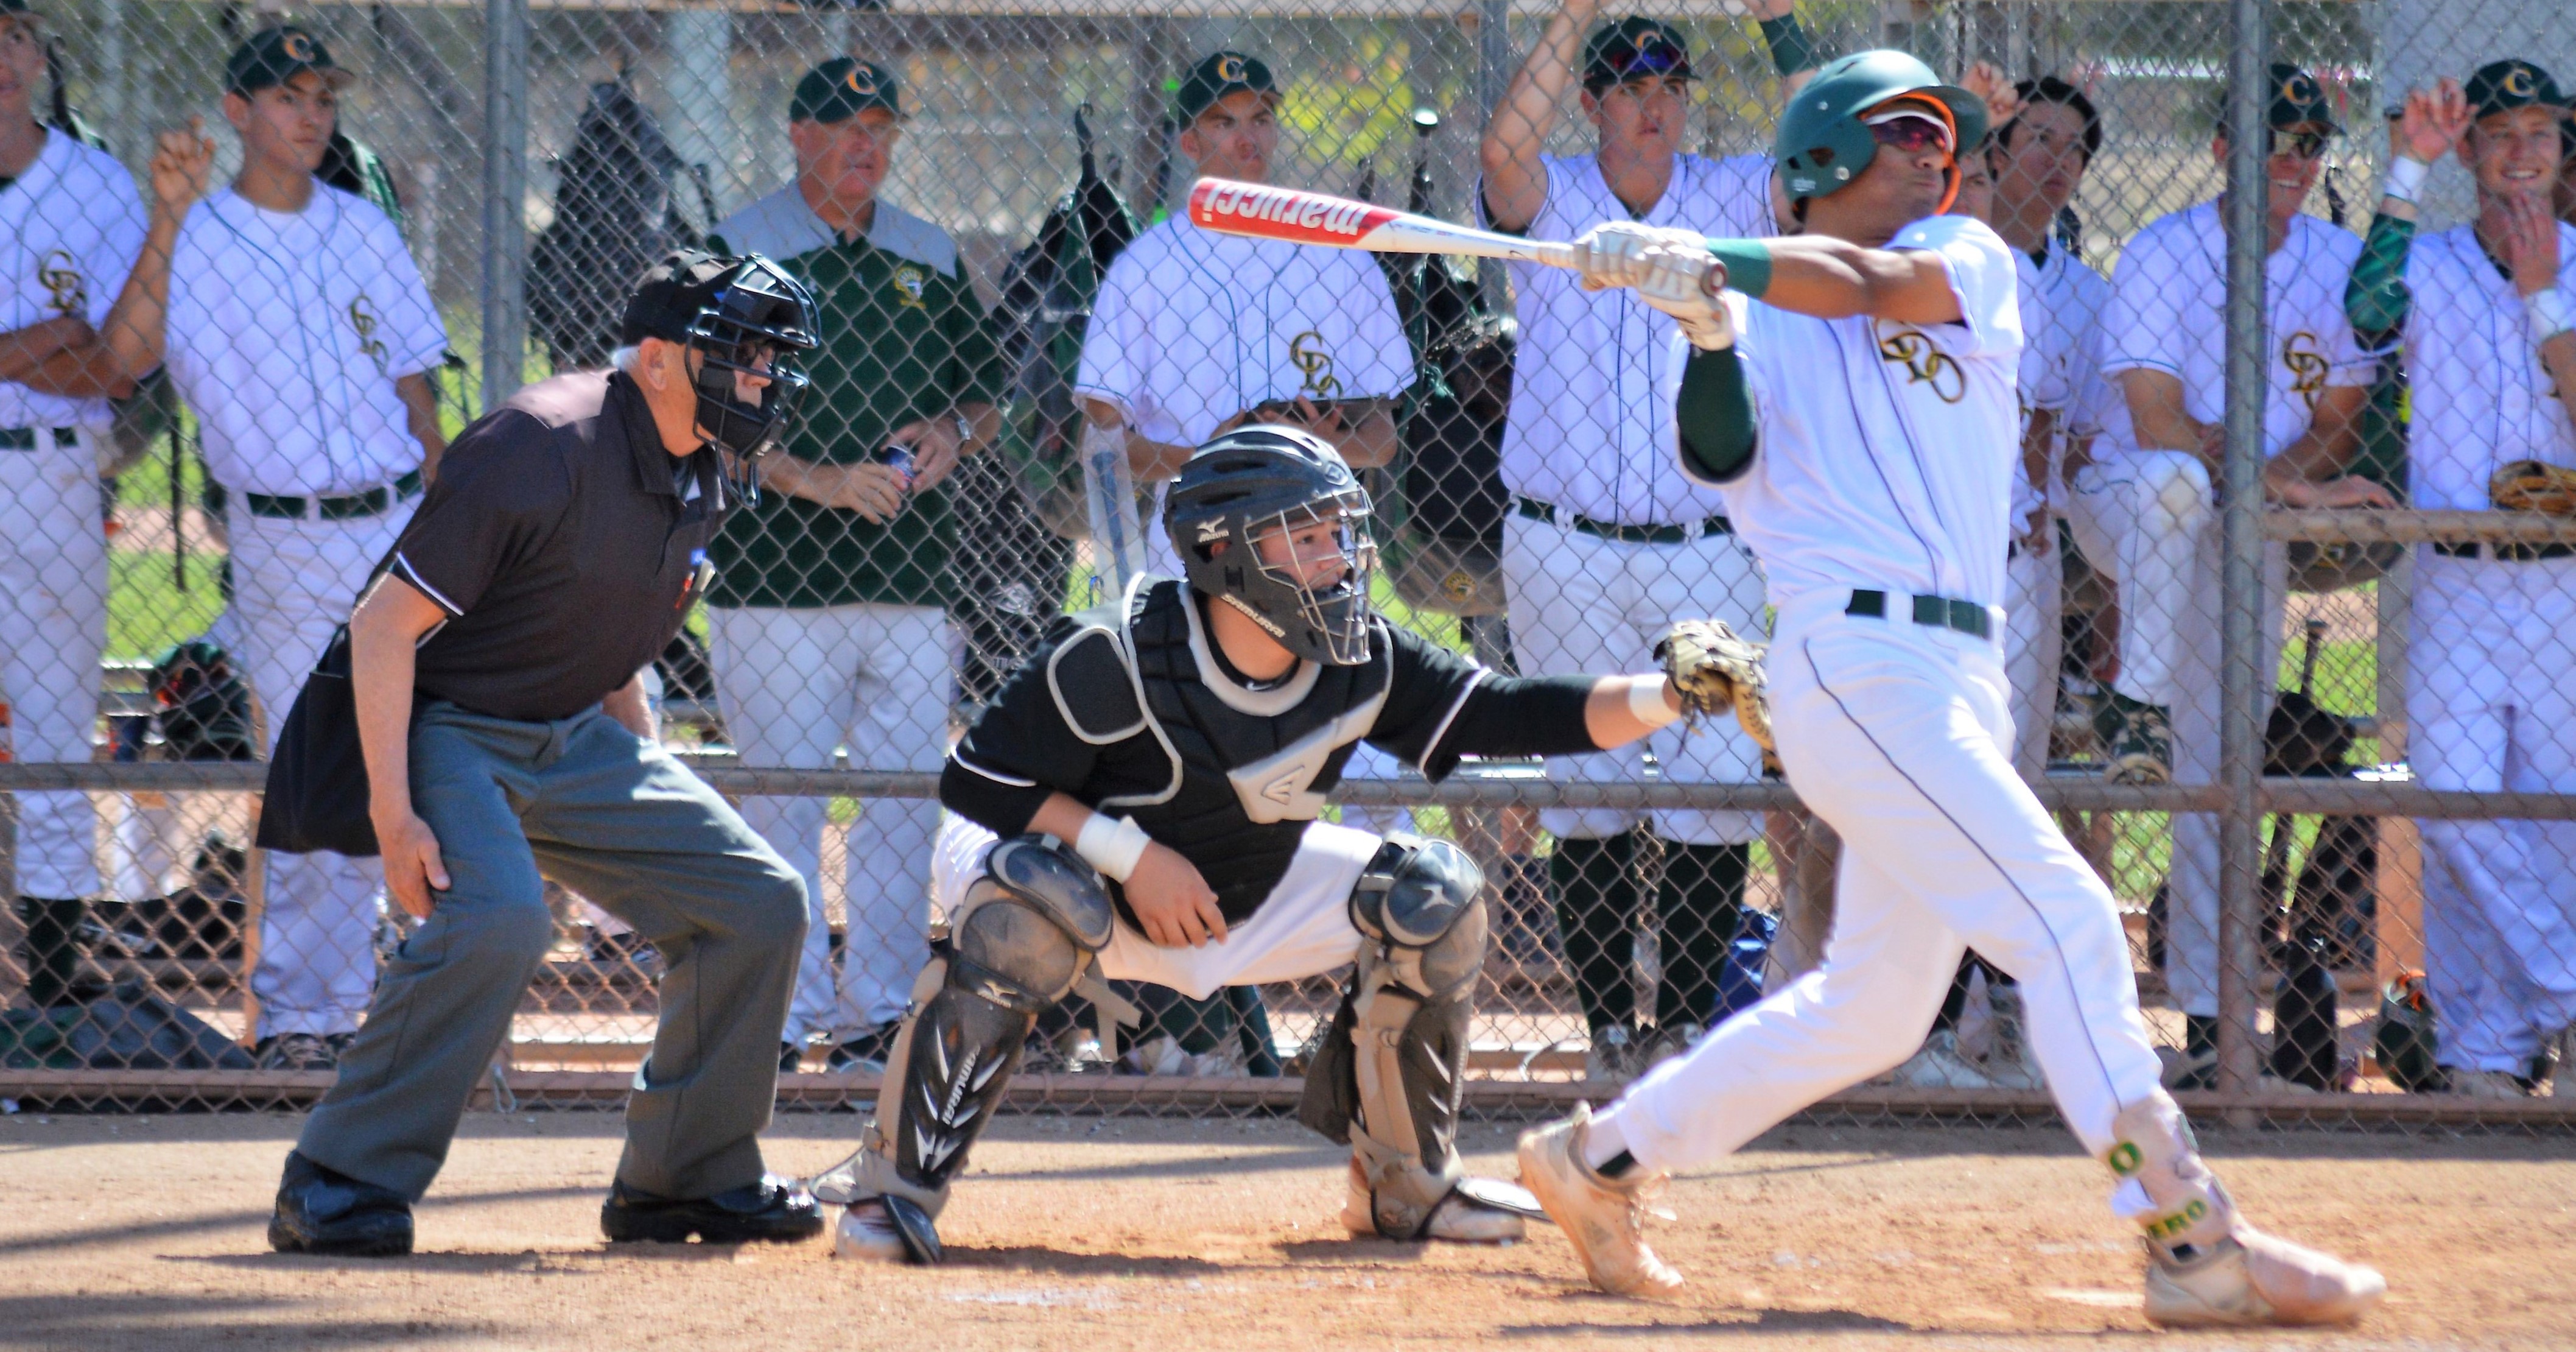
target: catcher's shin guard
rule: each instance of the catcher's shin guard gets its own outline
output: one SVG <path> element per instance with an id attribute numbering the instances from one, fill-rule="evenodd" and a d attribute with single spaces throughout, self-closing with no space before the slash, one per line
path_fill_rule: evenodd
<path id="1" fill-rule="evenodd" d="M 994 847 L 984 876 L 971 885 L 952 919 L 949 941 L 916 981 L 912 1004 L 891 1051 L 876 1110 L 857 1153 L 813 1181 L 818 1199 L 847 1206 L 877 1205 L 908 1261 L 934 1264 L 942 1257 L 935 1226 L 954 1178 L 1004 1091 L 1037 1015 L 1080 985 L 1094 955 L 1109 940 L 1114 913 L 1095 872 L 1068 852 L 1040 837 L 1019 837 Z"/>
<path id="2" fill-rule="evenodd" d="M 2379 1273 L 2268 1235 L 2245 1222 L 2204 1162 L 2181 1111 L 2169 1096 L 2160 1091 L 2123 1109 L 2113 1123 L 2114 1145 L 2105 1160 L 2119 1177 L 2136 1179 L 2154 1207 L 2140 1219 L 2150 1260 L 2146 1280 L 2145 1313 L 2152 1322 L 2168 1327 L 2339 1324 L 2352 1322 L 2377 1302 L 2387 1286 Z"/>
<path id="3" fill-rule="evenodd" d="M 1481 871 L 1465 854 L 1446 842 L 1396 839 L 1382 847 L 1355 888 L 1350 902 L 1353 921 L 1364 937 L 1350 994 L 1310 1074 L 1303 1120 L 1354 1148 L 1354 1202 L 1364 1193 L 1369 1223 L 1389 1238 L 1512 1238 L 1519 1233 L 1517 1216 L 1535 1212 L 1535 1202 L 1510 1185 L 1466 1179 L 1454 1145 L 1468 1046 L 1472 988 L 1485 956 L 1488 932 Z"/>

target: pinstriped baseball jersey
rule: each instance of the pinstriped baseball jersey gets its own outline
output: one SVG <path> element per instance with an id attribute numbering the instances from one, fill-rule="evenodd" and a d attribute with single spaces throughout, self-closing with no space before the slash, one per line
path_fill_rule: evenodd
<path id="1" fill-rule="evenodd" d="M 10 332 L 63 315 L 80 315 L 94 327 L 103 323 L 141 248 L 147 216 L 130 173 L 109 155 L 54 129 L 29 169 L 0 193 L 0 332 Z M 106 401 L 40 393 L 16 382 L 0 381 L 0 427 L 106 426 L 109 416 Z"/>
<path id="2" fill-rule="evenodd" d="M 2052 443 L 2047 484 L 2032 486 L 2021 459 L 2014 460 L 2013 515 L 2018 522 L 2053 494 L 2067 436 L 2084 432 L 2082 407 L 2084 391 L 2098 378 L 2095 336 L 2111 300 L 2110 285 L 2062 243 L 2052 242 L 2041 259 L 2014 250 L 2026 341 L 2019 367 L 2019 392 L 2025 423 L 2032 412 L 2045 409 L 2056 415 L 2058 432 Z"/>
<path id="3" fill-rule="evenodd" d="M 2406 359 L 2411 373 L 2410 501 L 2420 509 L 2484 509 L 2490 505 L 2489 478 L 2502 463 L 2523 459 L 2576 467 L 2576 432 L 2529 335 L 2523 300 L 2479 245 L 2472 225 L 2414 239 L 2405 265 L 2413 303 L 2406 327 Z M 2559 224 L 2561 268 L 2556 287 L 2563 293 L 2576 293 L 2576 228 Z"/>

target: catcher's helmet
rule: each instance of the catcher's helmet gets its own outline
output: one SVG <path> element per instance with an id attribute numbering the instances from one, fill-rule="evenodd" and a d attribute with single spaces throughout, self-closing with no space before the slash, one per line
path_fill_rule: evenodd
<path id="1" fill-rule="evenodd" d="M 731 259 L 694 249 L 675 250 L 646 273 L 626 310 L 620 341 L 631 346 L 649 336 L 689 346 L 702 356 L 696 384 L 698 423 L 718 445 L 747 461 L 767 452 L 789 427 L 809 382 L 799 358 L 818 347 L 818 306 L 807 286 L 758 253 Z M 769 383 L 751 403 L 737 396 L 736 372 L 765 376 Z"/>
<path id="2" fill-rule="evenodd" d="M 1929 66 L 1907 53 L 1881 49 L 1851 54 L 1827 64 L 1794 96 L 1778 122 L 1774 155 L 1786 196 L 1794 203 L 1829 195 L 1862 173 L 1877 152 L 1876 139 L 1865 119 L 1872 110 L 1900 96 L 1915 95 L 1949 116 L 1956 154 L 1979 147 L 1988 131 L 1988 112 L 1982 99 L 1962 88 L 1942 82 Z M 1952 167 L 1950 188 L 1940 209 L 1946 212 L 1958 189 L 1958 171 Z"/>
<path id="3" fill-rule="evenodd" d="M 1220 434 L 1196 449 L 1167 496 L 1165 525 L 1193 589 L 1238 609 L 1299 657 L 1328 665 L 1357 666 L 1369 659 L 1370 583 L 1377 551 L 1370 529 L 1371 499 L 1333 445 L 1306 431 L 1284 425 L 1255 425 Z M 1304 526 L 1329 526 L 1330 548 L 1342 565 L 1309 582 L 1321 556 L 1298 557 L 1293 538 Z M 1264 554 L 1264 537 L 1277 537 Z"/>

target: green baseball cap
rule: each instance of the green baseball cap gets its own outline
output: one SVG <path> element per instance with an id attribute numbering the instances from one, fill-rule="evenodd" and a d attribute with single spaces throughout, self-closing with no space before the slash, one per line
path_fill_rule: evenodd
<path id="1" fill-rule="evenodd" d="M 2474 117 L 2480 118 L 2529 106 L 2565 109 L 2569 103 L 2550 74 L 2537 64 L 2519 59 L 2504 59 L 2480 67 L 2464 86 L 2464 97 Z"/>
<path id="2" fill-rule="evenodd" d="M 2306 124 L 2316 124 L 2338 133 L 2342 128 L 2320 82 L 2308 71 L 2289 63 L 2276 62 L 2267 67 L 2271 95 L 2266 111 L 2266 126 L 2280 128 Z"/>
<path id="3" fill-rule="evenodd" d="M 312 70 L 335 88 L 354 78 L 352 73 L 336 65 L 325 47 L 310 33 L 296 26 L 282 25 L 255 32 L 233 52 L 226 65 L 226 90 L 246 96 L 286 83 L 299 73 Z"/>
<path id="4" fill-rule="evenodd" d="M 805 74 L 795 86 L 790 103 L 790 120 L 839 123 L 868 108 L 880 108 L 901 117 L 899 85 L 892 73 L 874 63 L 843 57 L 822 63 Z"/>
<path id="5" fill-rule="evenodd" d="M 1679 31 L 1663 21 L 1641 16 L 1632 16 L 1599 26 L 1588 37 L 1584 48 L 1582 86 L 1591 93 L 1632 79 L 1669 76 L 1689 80 L 1694 78 L 1686 43 Z"/>
<path id="6" fill-rule="evenodd" d="M 1187 127 L 1216 102 L 1237 92 L 1252 92 L 1264 95 L 1274 104 L 1280 98 L 1270 69 L 1260 59 L 1235 51 L 1220 51 L 1207 56 L 1193 66 L 1175 93 L 1174 111 L 1179 126 Z"/>

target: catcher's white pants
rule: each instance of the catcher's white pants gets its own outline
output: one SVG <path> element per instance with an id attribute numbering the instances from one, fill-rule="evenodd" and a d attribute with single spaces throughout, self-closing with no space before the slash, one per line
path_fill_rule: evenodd
<path id="1" fill-rule="evenodd" d="M 2062 623 L 2062 556 L 2055 547 L 2036 553 L 2020 545 L 2007 563 L 2008 596 L 2005 607 L 2004 652 L 2014 732 L 2011 761 L 2027 780 L 2044 775 L 2061 682 L 2059 671 L 2063 649 Z"/>
<path id="2" fill-rule="evenodd" d="M 1821 966 L 1722 1024 L 1694 1047 L 1641 1078 L 1607 1113 L 1633 1156 L 1653 1169 L 1682 1170 L 1713 1163 L 1804 1105 L 1901 1064 L 1920 1047 L 1968 945 L 2020 981 L 2033 1048 L 2064 1118 L 2093 1155 L 2109 1149 L 2117 1110 L 2157 1089 L 2160 1068 L 2139 1013 L 2129 956 L 2112 897 L 2007 761 L 2009 697 L 1996 645 L 1948 630 L 1841 614 L 1849 593 L 1820 591 L 1782 606 L 1769 667 L 1779 754 L 1791 785 L 1844 842 L 1833 925 Z"/>
<path id="3" fill-rule="evenodd" d="M 261 710 L 270 750 L 309 673 L 410 514 L 410 503 L 378 517 L 331 521 L 274 519 L 252 515 L 237 492 L 228 516 L 232 586 L 232 606 L 217 622 L 213 636 L 233 657 Z M 259 962 L 251 979 L 260 1003 L 259 1037 L 291 1033 L 332 1034 L 354 1031 L 369 1004 L 375 973 L 375 939 L 382 911 L 382 861 L 318 852 L 268 855 Z"/>
<path id="4" fill-rule="evenodd" d="M 1763 633 L 1764 580 L 1751 555 L 1733 535 L 1715 535 L 1677 544 L 1634 544 L 1608 540 L 1513 513 L 1505 518 L 1501 560 L 1513 646 L 1522 676 L 1645 673 L 1659 669 L 1651 650 L 1671 624 L 1683 619 L 1716 618 L 1757 642 Z M 1679 722 L 1619 749 L 1547 759 L 1547 773 L 1554 780 L 1632 782 L 1643 776 L 1643 756 L 1651 750 L 1666 781 L 1740 783 L 1760 780 L 1760 748 L 1729 718 L 1718 718 L 1692 734 Z M 1749 843 L 1761 836 L 1761 815 L 1750 812 L 1546 808 L 1539 813 L 1543 828 L 1563 839 L 1619 836 L 1644 819 L 1662 839 L 1692 845 Z"/>
<path id="5" fill-rule="evenodd" d="M 2426 548 L 2417 551 L 2407 699 L 2410 762 L 2425 787 L 2450 790 L 2576 792 L 2576 683 L 2568 675 L 2576 648 L 2576 560 L 2503 561 L 2450 559 Z M 2526 1074 L 2549 1038 L 2576 1018 L 2576 823 L 2520 820 L 2424 820 L 2424 913 L 2429 990 L 2441 1020 L 2439 1061 L 2456 1068 Z"/>
<path id="6" fill-rule="evenodd" d="M 1107 979 L 1146 982 L 1170 987 L 1195 1000 L 1205 1000 L 1222 987 L 1294 980 L 1329 972 L 1355 960 L 1363 937 L 1349 919 L 1349 897 L 1363 870 L 1384 840 L 1375 834 L 1320 821 L 1309 824 L 1285 875 L 1250 917 L 1230 928 L 1226 940 L 1197 947 L 1159 947 L 1121 919 L 1100 956 L 1101 975 Z M 955 911 L 967 888 L 985 873 L 984 859 L 998 840 L 992 832 L 965 818 L 948 814 L 941 824 L 932 876 L 932 898 L 943 914 Z"/>
<path id="7" fill-rule="evenodd" d="M 827 768 L 845 744 L 852 769 L 937 772 L 944 760 L 948 717 L 955 695 L 955 645 L 941 608 L 862 603 L 828 608 L 708 608 L 710 648 L 725 725 L 746 767 Z M 827 802 L 822 798 L 751 796 L 741 802 L 742 815 L 806 881 L 811 909 L 797 989 L 783 1036 L 799 1041 L 822 1031 L 843 1042 L 903 1015 L 914 976 L 928 960 L 927 890 L 940 807 L 934 800 L 868 799 L 847 831 L 845 946 L 837 981 L 831 961 L 820 866 Z"/>
<path id="8" fill-rule="evenodd" d="M 2070 515 L 2087 558 L 2116 580 L 2120 617 L 2118 690 L 2135 701 L 2172 707 L 2180 696 L 2179 652 L 2190 634 L 2214 630 L 2218 621 L 2216 591 L 2193 587 L 2201 538 L 2219 529 L 2208 469 L 2194 453 L 2113 447 L 2073 475 Z"/>
<path id="9" fill-rule="evenodd" d="M 98 720 L 101 657 L 106 632 L 108 567 L 96 465 L 85 434 L 79 446 L 59 448 L 46 428 L 31 451 L 0 450 L 0 696 L 10 707 L 10 752 L 21 762 L 89 762 L 92 758 L 92 735 Z M 16 856 L 17 892 L 23 895 L 61 900 L 98 894 L 95 813 L 87 793 L 21 792 Z"/>
<path id="10" fill-rule="evenodd" d="M 2178 694 L 2170 707 L 2174 782 L 2194 785 L 2214 782 L 2219 762 L 2223 552 L 2221 524 L 2213 517 L 2196 538 L 2193 569 L 2184 581 L 2197 609 L 2177 634 L 2172 667 Z M 2167 916 L 2164 972 L 2173 1001 L 2189 1015 L 2214 1016 L 2218 1011 L 2219 846 L 2217 817 L 2212 814 L 2173 814 L 2171 863 L 2167 878 Z M 2280 667 L 2287 584 L 2286 544 L 2272 541 L 2264 548 L 2257 698 L 2261 716 L 2268 716 Z"/>

